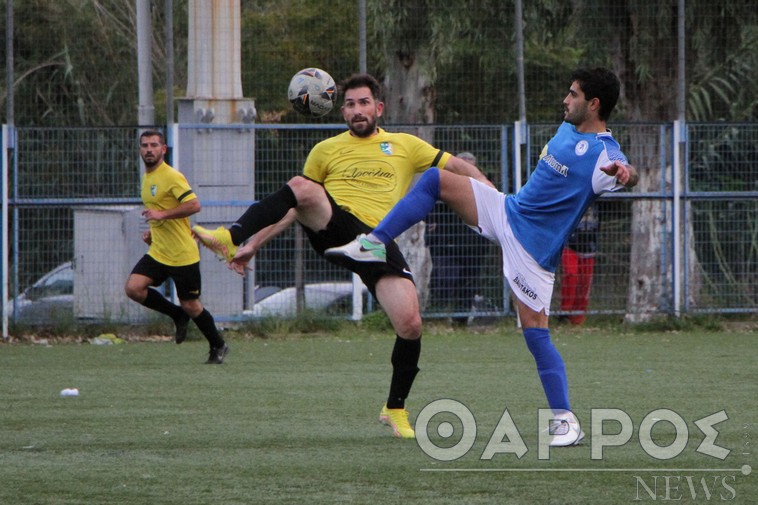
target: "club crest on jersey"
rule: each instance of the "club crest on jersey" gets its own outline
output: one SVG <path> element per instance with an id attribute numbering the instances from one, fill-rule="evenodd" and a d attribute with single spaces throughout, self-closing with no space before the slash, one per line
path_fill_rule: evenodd
<path id="1" fill-rule="evenodd" d="M 157 193 L 157 185 L 151 185 L 150 188 L 150 192 L 151 196 L 155 197 Z"/>
<path id="2" fill-rule="evenodd" d="M 587 151 L 589 146 L 588 147 L 588 142 L 585 140 L 581 140 L 576 144 L 575 149 L 575 155 L 580 156 L 584 155 Z"/>
<path id="3" fill-rule="evenodd" d="M 383 153 L 389 156 L 393 155 L 392 154 L 392 147 L 391 143 L 387 142 L 384 142 L 380 143 L 380 148 Z"/>

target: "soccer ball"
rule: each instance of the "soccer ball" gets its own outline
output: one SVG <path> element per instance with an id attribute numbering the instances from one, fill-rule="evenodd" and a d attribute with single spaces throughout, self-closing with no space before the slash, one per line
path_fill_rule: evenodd
<path id="1" fill-rule="evenodd" d="M 288 98 L 296 112 L 313 117 L 320 117 L 331 111 L 336 101 L 337 93 L 335 82 L 331 76 L 323 70 L 316 68 L 306 68 L 296 73 L 291 80 L 288 89 Z"/>

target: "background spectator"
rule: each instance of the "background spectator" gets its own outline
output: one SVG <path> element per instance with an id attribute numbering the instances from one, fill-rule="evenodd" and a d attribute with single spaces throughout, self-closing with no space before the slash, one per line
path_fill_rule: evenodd
<path id="1" fill-rule="evenodd" d="M 587 210 L 574 231 L 569 238 L 562 253 L 562 265 L 563 273 L 561 285 L 561 311 L 582 313 L 567 314 L 561 317 L 576 325 L 580 325 L 586 320 L 586 311 L 588 307 L 592 283 L 600 220 L 597 203 L 593 203 Z"/>

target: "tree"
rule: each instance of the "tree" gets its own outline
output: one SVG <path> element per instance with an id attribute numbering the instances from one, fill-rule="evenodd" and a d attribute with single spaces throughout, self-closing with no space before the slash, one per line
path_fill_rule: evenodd
<path id="1" fill-rule="evenodd" d="M 611 3 L 601 1 L 583 2 L 575 18 L 583 23 L 589 49 L 594 48 L 600 60 L 606 60 L 623 80 L 621 106 L 631 121 L 670 121 L 677 118 L 677 2 L 672 0 L 663 4 L 627 1 Z M 687 67 L 694 75 L 688 76 L 691 104 L 701 97 L 703 103 L 713 103 L 704 89 L 712 90 L 721 103 L 716 109 L 724 111 L 730 100 L 736 99 L 749 108 L 755 109 L 754 93 L 744 94 L 739 87 L 729 85 L 735 81 L 734 75 L 752 74 L 748 87 L 755 87 L 755 70 L 744 65 L 747 55 L 755 55 L 755 27 L 746 21 L 752 17 L 751 9 L 746 3 L 732 2 L 714 4 L 704 1 L 687 2 Z M 671 269 L 661 264 L 664 226 L 667 220 L 660 203 L 648 199 L 633 202 L 631 227 L 632 239 L 628 311 L 630 321 L 645 320 L 658 311 L 670 294 L 665 291 L 671 282 L 660 282 L 661 271 L 671 275 Z M 636 129 L 627 149 L 630 159 L 642 170 L 637 192 L 658 192 L 663 182 L 670 191 L 673 181 L 660 165 L 660 154 L 642 129 Z M 688 253 L 689 305 L 698 305 L 701 269 L 696 254 L 691 206 L 687 204 L 683 210 L 689 240 L 682 245 Z M 597 20 L 591 23 L 590 11 L 607 20 L 606 30 L 597 29 Z M 719 65 L 720 61 L 733 59 L 741 65 Z M 732 38 L 731 33 L 743 34 L 746 30 L 751 35 Z M 604 57 L 602 48 L 610 48 Z"/>
<path id="2" fill-rule="evenodd" d="M 455 41 L 460 35 L 469 36 L 473 33 L 472 17 L 460 14 L 469 9 L 487 9 L 481 2 L 465 1 L 454 3 L 442 3 L 431 0 L 377 0 L 369 3 L 369 19 L 376 20 L 373 29 L 374 43 L 379 49 L 378 74 L 383 78 L 386 104 L 384 121 L 390 124 L 417 125 L 411 132 L 433 144 L 434 131 L 432 127 L 424 126 L 434 123 L 436 118 L 435 85 L 438 69 L 450 62 L 454 55 Z M 430 254 L 425 245 L 424 237 L 425 223 L 421 222 L 415 225 L 399 237 L 399 244 L 413 271 L 421 307 L 425 307 L 428 300 L 428 289 L 432 267 Z"/>
<path id="3" fill-rule="evenodd" d="M 53 2 L 34 0 L 14 0 L 14 59 L 15 67 L 14 86 L 15 124 L 22 126 L 70 126 L 119 125 L 136 123 L 137 109 L 136 18 L 134 0 L 64 0 Z M 154 32 L 152 44 L 155 77 L 158 82 L 163 82 L 165 69 L 165 44 L 162 30 L 164 15 L 161 9 L 152 9 Z M 186 38 L 179 38 L 179 53 L 185 53 Z"/>
<path id="4" fill-rule="evenodd" d="M 294 74 L 302 68 L 317 67 L 329 72 L 338 83 L 356 71 L 358 63 L 358 52 L 357 5 L 355 0 L 337 0 L 327 3 L 302 0 L 262 0 L 242 3 L 242 79 L 245 96 L 255 97 L 260 122 L 302 122 L 303 118 L 294 112 L 287 99 L 287 85 Z M 336 109 L 320 121 L 325 122 L 339 121 L 339 111 Z"/>

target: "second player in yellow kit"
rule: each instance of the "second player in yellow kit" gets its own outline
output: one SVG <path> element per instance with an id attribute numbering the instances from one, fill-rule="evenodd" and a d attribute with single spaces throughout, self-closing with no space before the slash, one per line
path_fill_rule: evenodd
<path id="1" fill-rule="evenodd" d="M 142 235 L 143 241 L 149 245 L 149 250 L 137 263 L 127 279 L 125 290 L 128 297 L 146 307 L 169 316 L 173 319 L 176 328 L 175 340 L 178 345 L 185 340 L 190 318 L 208 341 L 210 348 L 206 364 L 222 364 L 229 348 L 217 330 L 214 319 L 200 301 L 201 289 L 201 278 L 199 264 L 199 250 L 190 230 L 189 216 L 200 211 L 201 205 L 183 174 L 167 164 L 164 159 L 167 148 L 163 134 L 157 131 L 144 131 L 140 137 L 140 153 L 146 170 L 141 187 L 141 197 L 146 209 L 141 213 L 151 228 Z M 153 287 L 161 286 L 168 279 L 173 280 L 180 303 L 179 307 L 167 299 Z"/>

